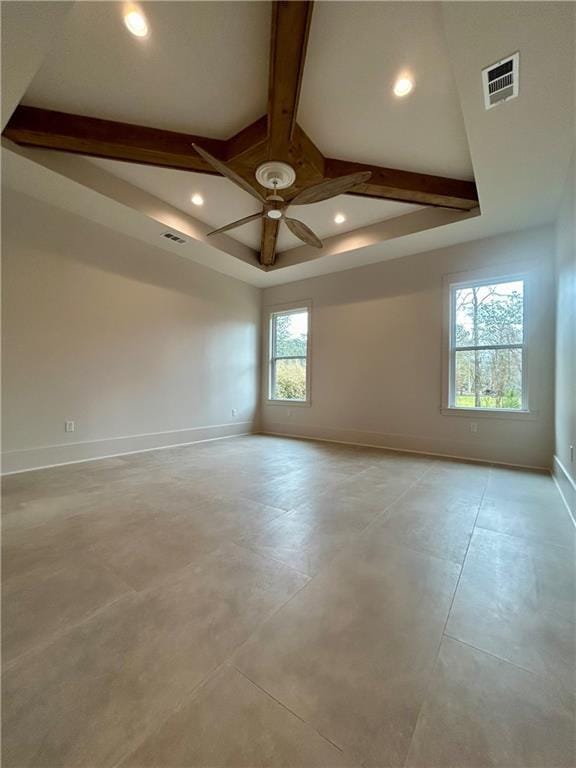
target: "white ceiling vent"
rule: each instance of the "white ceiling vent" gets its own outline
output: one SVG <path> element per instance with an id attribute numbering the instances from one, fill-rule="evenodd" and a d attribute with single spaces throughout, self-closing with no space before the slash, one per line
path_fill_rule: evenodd
<path id="1" fill-rule="evenodd" d="M 163 232 L 163 237 L 167 238 L 177 243 L 182 244 L 186 243 L 186 240 L 172 233 L 168 232 L 164 233 Z"/>
<path id="2" fill-rule="evenodd" d="M 482 77 L 485 107 L 488 110 L 502 103 L 518 96 L 519 76 L 519 51 L 510 56 L 501 60 L 490 66 L 482 70 Z"/>

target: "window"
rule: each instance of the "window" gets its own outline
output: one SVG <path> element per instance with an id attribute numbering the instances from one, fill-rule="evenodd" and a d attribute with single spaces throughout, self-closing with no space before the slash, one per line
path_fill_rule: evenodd
<path id="1" fill-rule="evenodd" d="M 270 401 L 284 401 L 309 403 L 309 368 L 308 364 L 309 342 L 309 306 L 300 306 L 296 308 L 270 312 L 269 370 L 268 395 Z"/>
<path id="2" fill-rule="evenodd" d="M 508 278 L 499 280 L 480 280 L 450 285 L 449 399 L 448 408 L 527 412 L 525 321 L 525 280 L 521 278 Z"/>

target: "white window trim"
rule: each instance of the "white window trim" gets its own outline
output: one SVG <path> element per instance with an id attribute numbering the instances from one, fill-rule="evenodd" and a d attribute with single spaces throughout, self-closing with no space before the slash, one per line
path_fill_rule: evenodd
<path id="1" fill-rule="evenodd" d="M 468 272 L 445 275 L 443 279 L 443 328 L 442 361 L 442 399 L 441 414 L 449 416 L 459 416 L 475 420 L 476 418 L 532 420 L 537 418 L 538 412 L 535 407 L 535 396 L 529 385 L 530 379 L 529 353 L 532 336 L 532 305 L 534 268 L 524 266 L 518 270 L 518 265 L 507 265 L 496 267 L 488 267 Z M 521 279 L 524 283 L 524 304 L 522 374 L 522 409 L 494 409 L 456 406 L 452 404 L 452 394 L 455 357 L 454 353 L 453 340 L 455 319 L 453 306 L 454 292 L 456 288 L 475 285 L 499 283 Z"/>
<path id="2" fill-rule="evenodd" d="M 281 304 L 273 305 L 265 307 L 265 319 L 264 326 L 265 330 L 264 347 L 264 378 L 263 383 L 264 401 L 266 405 L 290 407 L 311 407 L 311 325 L 312 303 L 310 299 Z M 306 370 L 306 400 L 288 400 L 274 399 L 270 398 L 271 386 L 271 353 L 272 331 L 272 317 L 276 314 L 287 313 L 304 309 L 308 311 Z"/>

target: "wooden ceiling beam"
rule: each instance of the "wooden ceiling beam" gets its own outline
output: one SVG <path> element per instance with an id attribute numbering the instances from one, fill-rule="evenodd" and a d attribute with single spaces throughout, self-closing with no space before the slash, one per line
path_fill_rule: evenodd
<path id="1" fill-rule="evenodd" d="M 205 173 L 215 174 L 214 170 L 192 149 L 192 143 L 197 143 L 220 159 L 226 156 L 227 146 L 225 141 L 96 118 L 75 115 L 32 107 L 19 106 L 12 116 L 2 135 L 20 144 L 110 159 Z"/>
<path id="2" fill-rule="evenodd" d="M 270 266 L 274 264 L 276 255 L 276 244 L 279 226 L 279 220 L 270 218 L 265 215 L 262 219 L 261 250 L 260 248 L 260 263 L 265 266 Z"/>
<path id="3" fill-rule="evenodd" d="M 293 137 L 295 126 L 313 6 L 313 2 L 302 0 L 278 0 L 273 3 L 269 73 L 268 118 L 268 157 L 272 160 L 289 161 L 289 148 Z"/>
<path id="4" fill-rule="evenodd" d="M 381 167 L 372 165 L 326 158 L 325 163 L 325 178 L 332 178 L 362 171 L 372 171 L 372 176 L 368 183 L 358 187 L 348 194 L 366 197 L 387 199 L 415 204 L 464 210 L 471 210 L 479 205 L 477 189 L 473 181 L 460 180 Z"/>
<path id="5" fill-rule="evenodd" d="M 228 162 L 234 161 L 245 162 L 250 158 L 257 154 L 262 153 L 263 158 L 262 163 L 266 159 L 267 135 L 267 128 L 268 120 L 267 115 L 264 115 L 257 120 L 243 129 L 233 136 L 226 140 L 225 160 Z"/>

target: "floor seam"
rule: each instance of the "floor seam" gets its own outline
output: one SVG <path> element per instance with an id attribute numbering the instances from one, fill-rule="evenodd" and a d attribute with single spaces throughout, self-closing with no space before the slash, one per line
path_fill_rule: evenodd
<path id="1" fill-rule="evenodd" d="M 316 729 L 312 724 L 290 708 L 251 678 L 234 664 L 230 664 L 234 669 L 253 685 L 287 711 L 308 727 L 310 727 L 316 734 L 335 748 L 340 752 L 344 754 L 344 749 Z"/>
<path id="2" fill-rule="evenodd" d="M 463 640 L 447 633 L 444 633 L 443 636 L 466 647 L 486 655 L 502 663 L 509 665 L 514 668 L 527 673 L 536 677 L 549 680 L 551 678 L 513 662 L 483 648 L 477 646 L 472 643 Z"/>

